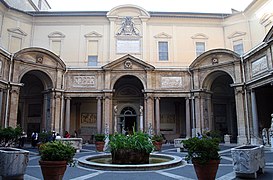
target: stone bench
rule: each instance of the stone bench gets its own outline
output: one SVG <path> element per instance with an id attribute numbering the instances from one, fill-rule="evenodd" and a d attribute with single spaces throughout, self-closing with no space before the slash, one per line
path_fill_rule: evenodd
<path id="1" fill-rule="evenodd" d="M 56 139 L 56 140 L 64 142 L 68 142 L 72 144 L 71 145 L 76 149 L 76 152 L 80 152 L 81 148 L 82 150 L 83 139 L 81 138 L 58 138 L 60 139 Z"/>

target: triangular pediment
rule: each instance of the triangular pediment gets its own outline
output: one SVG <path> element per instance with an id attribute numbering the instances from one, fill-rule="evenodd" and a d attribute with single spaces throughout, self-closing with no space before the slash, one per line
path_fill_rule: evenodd
<path id="1" fill-rule="evenodd" d="M 198 33 L 196 34 L 190 38 L 194 39 L 208 39 L 208 35 L 207 37 L 206 35 L 201 33 Z"/>
<path id="2" fill-rule="evenodd" d="M 246 35 L 246 32 L 241 32 L 237 31 L 228 36 L 229 40 L 230 39 L 238 37 Z"/>
<path id="3" fill-rule="evenodd" d="M 89 33 L 84 35 L 86 38 L 95 38 L 102 37 L 102 35 L 94 31 L 93 31 Z"/>
<path id="4" fill-rule="evenodd" d="M 172 38 L 172 36 L 164 32 L 163 32 L 161 33 L 160 33 L 154 36 L 156 38 Z"/>
<path id="5" fill-rule="evenodd" d="M 145 71 L 149 70 L 153 70 L 155 69 L 154 66 L 151 65 L 129 54 L 126 55 L 109 63 L 102 67 L 102 69 L 107 70 L 113 70 L 130 71 L 141 71 L 145 70 Z"/>
<path id="6" fill-rule="evenodd" d="M 263 41 L 264 42 L 268 42 L 273 40 L 273 25 L 265 37 Z"/>
<path id="7" fill-rule="evenodd" d="M 27 33 L 26 33 L 22 30 L 19 28 L 11 28 L 6 30 L 10 31 L 9 32 L 17 34 L 23 36 L 27 36 Z"/>

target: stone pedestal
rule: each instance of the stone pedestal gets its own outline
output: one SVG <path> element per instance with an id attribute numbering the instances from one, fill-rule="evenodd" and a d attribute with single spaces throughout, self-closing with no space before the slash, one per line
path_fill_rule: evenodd
<path id="1" fill-rule="evenodd" d="M 237 147 L 231 149 L 231 152 L 233 160 L 233 168 L 235 172 L 237 177 L 252 178 L 256 178 L 257 176 L 257 172 L 263 172 L 265 165 L 264 149 L 263 145 L 258 146 L 250 145 L 245 145 Z"/>
<path id="2" fill-rule="evenodd" d="M 183 149 L 184 147 L 183 148 L 183 144 L 182 140 L 186 140 L 186 138 L 176 138 L 178 139 L 174 139 L 174 147 Z"/>

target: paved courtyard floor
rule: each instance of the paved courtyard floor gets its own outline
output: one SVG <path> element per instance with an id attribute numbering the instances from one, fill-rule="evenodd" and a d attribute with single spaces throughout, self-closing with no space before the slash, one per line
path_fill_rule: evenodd
<path id="1" fill-rule="evenodd" d="M 86 180 L 90 179 L 95 180 L 111 180 L 115 179 L 122 180 L 167 180 L 171 179 L 188 180 L 193 180 L 197 179 L 193 166 L 190 162 L 186 164 L 182 165 L 168 169 L 157 170 L 149 171 L 111 171 L 90 169 L 82 167 L 77 165 L 74 167 L 68 167 L 66 171 L 63 180 Z M 221 145 L 221 162 L 218 170 L 216 180 L 238 180 L 241 178 L 236 178 L 233 168 L 231 154 L 230 150 L 237 145 L 224 146 L 226 145 Z M 30 148 L 26 145 L 25 149 L 30 151 L 30 158 L 24 179 L 27 180 L 37 180 L 43 179 L 41 170 L 38 162 L 40 158 L 37 148 Z M 266 165 L 264 174 L 259 174 L 257 180 L 273 180 L 273 150 L 269 148 L 265 148 Z M 177 149 L 171 144 L 164 144 L 162 149 L 160 153 L 178 156 L 184 158 L 187 153 L 185 152 L 177 152 Z M 75 158 L 79 158 L 83 156 L 98 154 L 95 150 L 95 146 L 91 144 L 92 145 L 84 145 L 82 151 L 78 153 L 76 153 Z"/>

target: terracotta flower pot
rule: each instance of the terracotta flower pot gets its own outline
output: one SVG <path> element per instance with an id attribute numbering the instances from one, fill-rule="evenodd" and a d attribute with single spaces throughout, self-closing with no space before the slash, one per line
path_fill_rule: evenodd
<path id="1" fill-rule="evenodd" d="M 62 180 L 67 167 L 67 162 L 65 161 L 39 161 L 44 179 L 45 180 Z"/>
<path id="2" fill-rule="evenodd" d="M 221 160 L 211 160 L 206 164 L 201 164 L 196 161 L 193 160 L 192 162 L 194 166 L 195 171 L 198 178 L 198 180 L 215 180 L 215 179 L 217 172 L 220 161 Z"/>
<path id="3" fill-rule="evenodd" d="M 153 145 L 155 146 L 155 150 L 158 151 L 160 151 L 162 146 L 162 142 L 160 141 L 161 142 L 157 141 L 153 141 Z"/>
<path id="4" fill-rule="evenodd" d="M 102 152 L 104 148 L 105 142 L 103 141 L 97 141 L 95 142 L 96 148 L 96 149 L 98 152 Z"/>

